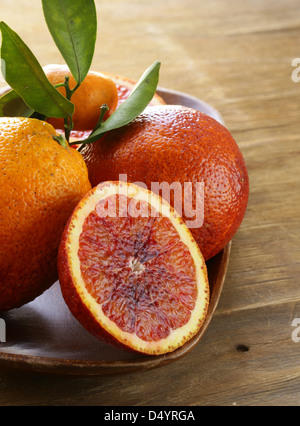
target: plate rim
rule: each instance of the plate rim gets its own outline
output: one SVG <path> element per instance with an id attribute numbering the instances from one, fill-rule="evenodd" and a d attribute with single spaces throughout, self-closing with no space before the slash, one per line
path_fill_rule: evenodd
<path id="1" fill-rule="evenodd" d="M 221 256 L 220 265 L 217 277 L 215 281 L 218 282 L 218 290 L 212 291 L 210 301 L 208 313 L 202 326 L 198 333 L 188 342 L 173 352 L 157 356 L 145 356 L 132 360 L 95 361 L 75 359 L 71 359 L 47 357 L 0 352 L 0 368 L 5 369 L 18 369 L 37 372 L 56 374 L 93 376 L 117 374 L 156 368 L 174 362 L 186 355 L 195 348 L 207 329 L 216 310 L 225 282 L 230 256 L 232 243 L 231 240 L 217 256 Z M 210 105 L 200 99 L 183 92 L 159 87 L 157 91 L 160 96 L 167 95 L 176 95 L 180 98 L 185 98 L 202 105 L 208 110 L 212 111 L 222 124 L 224 124 L 224 120 L 218 111 Z M 3 93 L 4 89 L 1 89 L 0 94 Z M 184 102 L 180 104 L 184 105 Z"/>
<path id="2" fill-rule="evenodd" d="M 157 90 L 157 94 L 163 98 L 164 95 L 168 94 L 172 95 L 176 95 L 180 98 L 186 98 L 192 101 L 196 104 L 196 103 L 200 104 L 208 110 L 210 110 L 222 125 L 226 125 L 223 117 L 218 110 L 208 103 L 198 98 L 197 97 L 181 91 L 166 88 L 162 87 L 158 87 Z"/>
<path id="3" fill-rule="evenodd" d="M 211 321 L 219 302 L 224 285 L 230 257 L 232 242 L 230 241 L 218 255 L 222 256 L 218 273 L 217 281 L 219 282 L 218 291 L 212 292 L 210 301 L 209 310 L 203 325 L 198 333 L 189 341 L 184 345 L 173 352 L 167 354 L 156 356 L 143 356 L 140 358 L 132 360 L 95 361 L 33 356 L 28 355 L 5 353 L 0 353 L 0 368 L 16 368 L 24 370 L 31 370 L 36 372 L 51 373 L 67 375 L 89 375 L 93 376 L 100 375 L 107 375 L 121 373 L 127 373 L 133 371 L 138 371 L 155 368 L 174 362 L 186 355 L 195 348 L 206 331 Z"/>

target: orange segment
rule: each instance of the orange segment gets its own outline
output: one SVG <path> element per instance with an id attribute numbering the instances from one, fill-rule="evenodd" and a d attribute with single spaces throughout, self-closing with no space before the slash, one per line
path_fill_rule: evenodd
<path id="1" fill-rule="evenodd" d="M 60 280 L 64 297 L 72 312 L 87 329 L 99 338 L 111 337 L 110 341 L 115 341 L 133 350 L 149 354 L 160 354 L 172 351 L 181 346 L 199 331 L 207 312 L 209 297 L 209 291 L 205 263 L 198 247 L 188 229 L 167 202 L 150 192 L 135 185 L 117 182 L 106 182 L 93 189 L 81 202 L 75 211 L 65 231 L 60 250 L 59 259 Z"/>

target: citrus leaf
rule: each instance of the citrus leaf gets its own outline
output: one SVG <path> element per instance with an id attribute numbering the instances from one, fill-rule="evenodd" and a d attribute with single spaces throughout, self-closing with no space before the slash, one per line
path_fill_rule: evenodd
<path id="1" fill-rule="evenodd" d="M 97 34 L 97 17 L 95 4 L 93 0 L 42 0 L 43 9 L 46 22 L 53 39 L 64 59 L 77 83 L 81 84 L 90 69 L 94 53 Z"/>
<path id="2" fill-rule="evenodd" d="M 3 95 L 0 99 L 0 117 L 30 117 L 34 111 L 29 107 L 26 104 L 20 96 L 14 90 L 10 90 L 10 91 Z"/>
<path id="3" fill-rule="evenodd" d="M 0 22 L 0 27 L 2 34 L 1 59 L 5 61 L 5 73 L 4 77 L 9 86 L 13 88 L 30 108 L 46 116 L 51 117 L 64 118 L 72 115 L 74 111 L 74 105 L 70 102 L 54 88 L 47 78 L 41 66 L 31 51 L 18 35 L 4 22 Z"/>
<path id="4" fill-rule="evenodd" d="M 80 142 L 84 144 L 92 143 L 109 131 L 125 126 L 135 119 L 138 115 L 142 113 L 152 99 L 156 92 L 159 79 L 159 72 L 161 63 L 159 61 L 155 61 L 144 73 L 127 99 L 118 107 L 114 113 L 95 130 L 91 134 L 86 140 Z"/>

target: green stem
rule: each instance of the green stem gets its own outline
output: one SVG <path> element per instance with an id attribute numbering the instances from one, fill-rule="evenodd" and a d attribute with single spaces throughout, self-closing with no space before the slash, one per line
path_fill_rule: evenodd
<path id="1" fill-rule="evenodd" d="M 63 135 L 58 135 L 60 136 L 53 136 L 53 139 L 59 143 L 62 147 L 67 148 L 68 144 L 66 140 Z"/>
<path id="2" fill-rule="evenodd" d="M 79 88 L 80 84 L 81 83 L 77 83 L 77 85 L 72 89 L 70 89 L 69 80 L 69 76 L 65 76 L 65 80 L 63 84 L 60 85 L 63 85 L 65 88 L 66 92 L 66 96 L 67 100 L 71 101 L 71 99 L 76 90 Z M 65 138 L 69 144 L 70 134 L 73 128 L 73 121 L 71 116 L 69 116 L 64 118 Z"/>
<path id="3" fill-rule="evenodd" d="M 93 131 L 90 136 L 97 130 L 100 128 L 103 123 L 105 114 L 109 109 L 108 105 L 107 104 L 103 104 L 100 109 L 100 116 L 98 121 L 97 124 L 93 130 Z M 81 142 L 76 141 L 74 142 L 69 143 L 70 146 L 75 145 L 77 145 Z M 88 143 L 83 141 L 81 147 L 77 150 L 80 151 L 84 146 L 84 145 Z"/>
<path id="4" fill-rule="evenodd" d="M 104 120 L 105 113 L 109 110 L 109 108 L 107 104 L 103 104 L 100 109 L 100 116 L 98 121 L 93 131 L 94 132 L 101 126 Z"/>
<path id="5" fill-rule="evenodd" d="M 61 83 L 57 84 L 53 87 L 57 88 L 61 87 L 65 87 L 65 84 L 64 83 Z"/>

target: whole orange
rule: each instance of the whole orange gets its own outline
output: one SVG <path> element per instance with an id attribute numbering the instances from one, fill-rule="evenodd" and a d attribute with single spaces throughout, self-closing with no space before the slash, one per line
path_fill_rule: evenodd
<path id="1" fill-rule="evenodd" d="M 92 186 L 104 181 L 116 180 L 120 178 L 135 183 L 140 182 L 146 184 L 148 189 L 155 191 L 151 184 L 156 182 L 169 184 L 180 183 L 182 190 L 182 200 L 185 195 L 184 184 L 191 184 L 192 190 L 190 197 L 191 205 L 189 212 L 197 211 L 197 182 L 204 184 L 204 223 L 190 229 L 206 260 L 214 256 L 230 241 L 242 222 L 248 201 L 249 185 L 247 170 L 243 157 L 234 139 L 227 129 L 210 117 L 193 109 L 181 106 L 162 105 L 149 107 L 140 116 L 127 126 L 110 132 L 102 139 L 87 146 L 81 151 L 87 165 Z M 173 190 L 169 199 L 173 206 L 177 207 Z M 191 216 L 182 209 L 182 218 L 191 221 Z"/>
<path id="2" fill-rule="evenodd" d="M 71 100 L 75 107 L 73 118 L 74 130 L 92 130 L 96 125 L 100 116 L 100 109 L 103 104 L 107 105 L 109 109 L 105 116 L 105 120 L 114 112 L 118 104 L 118 91 L 114 82 L 108 76 L 98 72 L 90 71 L 78 89 L 74 93 Z M 43 69 L 49 80 L 54 85 L 64 83 L 65 76 L 69 76 L 69 83 L 71 90 L 76 86 L 76 82 L 66 65 L 51 64 L 44 67 Z M 47 121 L 56 129 L 64 129 L 64 120 L 56 118 L 48 118 Z M 60 87 L 56 89 L 65 96 L 66 92 L 64 87 Z"/>
<path id="3" fill-rule="evenodd" d="M 76 205 L 91 188 L 85 163 L 80 153 L 68 146 L 63 147 L 52 138 L 57 134 L 50 124 L 35 119 L 21 118 L 0 118 L 0 177 L 1 181 L 0 196 L 0 311 L 16 308 L 34 299 L 57 280 L 57 253 L 60 240 L 65 224 Z"/>

